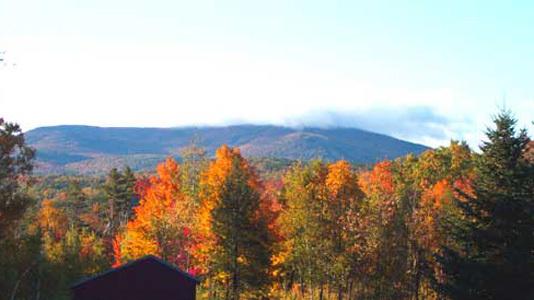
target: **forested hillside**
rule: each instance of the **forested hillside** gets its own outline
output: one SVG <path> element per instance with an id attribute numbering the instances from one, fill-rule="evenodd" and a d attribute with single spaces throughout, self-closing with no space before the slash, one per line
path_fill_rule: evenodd
<path id="1" fill-rule="evenodd" d="M 0 299 L 70 299 L 69 286 L 78 280 L 149 254 L 155 255 L 200 278 L 197 299 L 532 299 L 534 295 L 534 166 L 532 143 L 526 131 L 517 129 L 511 112 L 499 112 L 479 152 L 475 152 L 462 142 L 453 141 L 447 146 L 376 162 L 368 168 L 358 168 L 347 159 L 329 160 L 275 161 L 256 159 L 253 164 L 245 154 L 251 149 L 219 145 L 212 157 L 211 148 L 194 145 L 180 149 L 180 161 L 170 155 L 149 172 L 135 172 L 128 167 L 113 169 L 103 176 L 31 175 L 35 155 L 17 125 L 0 120 L 0 166 Z M 128 144 L 122 144 L 121 137 L 139 144 L 132 149 L 177 151 L 176 142 L 167 140 L 176 134 L 171 129 L 152 139 L 118 129 L 117 134 L 104 140 L 98 135 L 87 135 L 93 128 L 69 127 L 68 140 L 60 127 L 55 135 L 32 132 L 31 142 L 41 149 L 58 149 L 57 144 L 64 144 L 73 156 L 95 151 L 118 154 L 128 153 Z M 257 127 L 257 140 L 271 131 L 284 131 L 283 136 L 301 134 L 274 127 Z M 234 137 L 233 145 L 249 145 L 251 140 Z M 310 129 L 305 134 L 313 133 L 336 141 L 334 137 Z M 336 137 L 360 131 L 337 130 Z M 78 136 L 77 143 L 68 144 L 71 135 Z M 210 145 L 224 138 L 214 135 Z M 65 161 L 79 159 L 66 156 Z"/>
<path id="2" fill-rule="evenodd" d="M 424 146 L 403 141 L 387 136 L 351 128 L 334 128 L 330 129 L 310 128 L 297 129 L 275 126 L 240 125 L 223 127 L 148 128 L 107 128 L 84 126 L 61 126 L 37 128 L 26 133 L 27 143 L 37 149 L 37 173 L 48 173 L 104 174 L 114 167 L 130 166 L 133 170 L 153 170 L 158 162 L 162 161 L 169 155 L 179 156 L 180 150 L 194 142 L 206 149 L 211 158 L 219 146 L 223 144 L 240 148 L 242 154 L 248 158 L 272 158 L 296 160 L 305 160 L 320 158 L 329 161 L 344 159 L 354 163 L 370 163 L 385 159 L 393 159 L 411 153 L 418 154 L 429 148 Z"/>

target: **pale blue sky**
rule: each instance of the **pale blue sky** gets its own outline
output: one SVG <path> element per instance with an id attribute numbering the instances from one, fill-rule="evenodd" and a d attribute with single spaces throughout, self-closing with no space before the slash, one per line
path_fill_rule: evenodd
<path id="1" fill-rule="evenodd" d="M 45 125 L 66 124 L 84 124 L 106 126 L 178 126 L 194 124 L 267 123 L 292 125 L 355 126 L 434 146 L 447 144 L 450 138 L 465 139 L 473 146 L 477 146 L 491 115 L 503 104 L 515 112 L 520 124 L 531 129 L 534 118 L 534 3 L 530 1 L 375 1 L 156 1 L 0 0 L 0 51 L 4 51 L 5 64 L 0 68 L 0 115 L 20 123 L 27 129 Z"/>

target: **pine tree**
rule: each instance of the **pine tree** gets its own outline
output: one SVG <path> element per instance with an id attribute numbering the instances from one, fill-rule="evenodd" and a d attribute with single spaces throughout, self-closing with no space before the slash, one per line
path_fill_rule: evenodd
<path id="1" fill-rule="evenodd" d="M 462 214 L 449 217 L 448 226 L 452 238 L 456 245 L 443 247 L 442 253 L 438 258 L 444 269 L 445 280 L 440 282 L 439 287 L 443 293 L 454 299 L 534 299 L 534 166 L 524 158 L 524 150 L 529 140 L 526 131 L 522 130 L 516 135 L 515 127 L 516 121 L 509 112 L 501 111 L 494 121 L 496 128 L 487 130 L 488 141 L 481 146 L 482 153 L 477 162 L 477 178 L 473 181 L 474 197 L 463 194 L 462 198 L 455 201 Z"/>
<path id="2" fill-rule="evenodd" d="M 105 193 L 108 200 L 108 210 L 109 208 L 108 217 L 108 224 L 106 228 L 106 232 L 113 233 L 118 225 L 118 216 L 118 203 L 120 200 L 121 195 L 120 188 L 121 175 L 116 168 L 113 168 L 108 175 L 104 188 Z"/>
<path id="3" fill-rule="evenodd" d="M 109 209 L 108 216 L 108 224 L 106 230 L 110 235 L 114 235 L 119 228 L 124 226 L 128 221 L 131 214 L 132 206 L 132 202 L 135 194 L 134 190 L 136 179 L 134 174 L 130 168 L 126 167 L 123 173 L 114 168 L 108 174 L 104 189 L 108 202 Z"/>
<path id="4" fill-rule="evenodd" d="M 121 200 L 118 205 L 119 226 L 124 226 L 128 221 L 132 213 L 133 201 L 137 200 L 136 199 L 135 190 L 136 180 L 137 182 L 135 175 L 128 165 L 124 170 L 122 174 L 121 187 L 122 192 L 121 196 Z"/>
<path id="5" fill-rule="evenodd" d="M 63 204 L 66 210 L 69 219 L 71 224 L 76 227 L 86 226 L 88 224 L 84 224 L 80 218 L 87 210 L 88 206 L 88 201 L 87 197 L 82 189 L 79 181 L 75 180 L 71 180 L 68 185 L 66 191 L 66 200 Z"/>

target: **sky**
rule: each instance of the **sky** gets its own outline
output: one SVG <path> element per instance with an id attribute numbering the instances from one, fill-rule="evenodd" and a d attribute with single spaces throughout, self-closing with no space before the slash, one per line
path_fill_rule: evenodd
<path id="1" fill-rule="evenodd" d="M 258 1 L 96 0 L 0 0 L 0 112 L 0 116 L 20 124 L 26 130 L 41 126 L 72 124 L 107 126 L 171 127 L 188 125 L 271 124 L 291 126 L 356 127 L 435 147 L 448 144 L 451 139 L 466 140 L 474 149 L 478 146 L 491 119 L 502 107 L 515 113 L 519 126 L 534 131 L 534 1 L 299 1 L 283 0 Z"/>

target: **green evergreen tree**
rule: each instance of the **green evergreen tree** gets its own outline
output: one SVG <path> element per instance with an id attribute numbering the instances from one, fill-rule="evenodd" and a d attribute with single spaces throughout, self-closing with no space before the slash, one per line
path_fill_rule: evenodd
<path id="1" fill-rule="evenodd" d="M 122 174 L 122 179 L 121 183 L 122 189 L 122 201 L 118 204 L 119 212 L 119 226 L 125 226 L 129 219 L 132 213 L 132 210 L 136 196 L 135 191 L 136 179 L 135 175 L 128 165 L 124 170 Z"/>
<path id="2" fill-rule="evenodd" d="M 68 185 L 66 189 L 66 200 L 63 205 L 65 208 L 70 224 L 76 227 L 83 227 L 87 225 L 83 223 L 80 217 L 87 211 L 88 207 L 88 201 L 87 197 L 82 189 L 79 181 L 75 180 L 71 180 Z"/>
<path id="3" fill-rule="evenodd" d="M 448 227 L 455 246 L 443 247 L 442 253 L 438 258 L 443 267 L 445 278 L 438 280 L 440 290 L 452 299 L 534 299 L 534 166 L 525 159 L 524 150 L 529 140 L 525 129 L 516 134 L 515 126 L 516 121 L 509 112 L 501 111 L 494 121 L 496 128 L 487 130 L 488 141 L 481 146 L 482 154 L 478 157 L 477 166 L 478 178 L 473 182 L 474 196 L 463 195 L 464 200 L 458 199 L 456 203 L 461 211 L 461 215 L 449 217 Z"/>
<path id="4" fill-rule="evenodd" d="M 108 223 L 106 229 L 106 233 L 113 235 L 116 233 L 117 229 L 125 226 L 132 212 L 133 201 L 135 194 L 134 190 L 136 179 L 132 170 L 127 166 L 122 173 L 115 168 L 113 168 L 108 174 L 104 188 L 105 194 L 108 200 Z"/>

